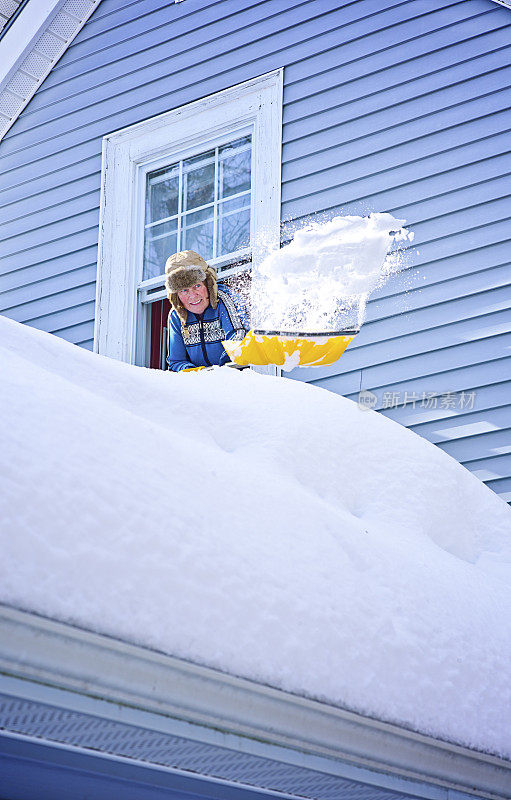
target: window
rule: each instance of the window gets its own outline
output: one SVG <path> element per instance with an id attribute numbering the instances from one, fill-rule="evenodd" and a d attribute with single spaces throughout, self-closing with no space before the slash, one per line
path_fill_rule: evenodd
<path id="1" fill-rule="evenodd" d="M 251 136 L 249 135 L 147 174 L 143 281 L 161 274 L 168 255 L 181 250 L 196 250 L 207 260 L 233 259 L 250 249 L 251 172 Z"/>
<path id="2" fill-rule="evenodd" d="M 282 70 L 278 70 L 105 137 L 103 149 L 103 169 L 95 340 L 95 351 L 133 363 L 149 365 L 154 344 L 154 320 L 165 316 L 155 305 L 165 299 L 164 264 L 169 254 L 184 249 L 196 250 L 222 273 L 232 272 L 235 265 L 259 258 L 259 249 L 253 250 L 253 243 L 263 238 L 268 246 L 279 245 L 280 199 Z"/>

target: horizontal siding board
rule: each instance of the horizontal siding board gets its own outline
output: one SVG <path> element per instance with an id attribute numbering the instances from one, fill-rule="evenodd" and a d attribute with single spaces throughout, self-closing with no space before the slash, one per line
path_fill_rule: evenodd
<path id="1" fill-rule="evenodd" d="M 411 10 L 418 7 L 415 3 L 410 5 L 409 18 L 400 22 L 392 28 L 375 29 L 373 35 L 370 29 L 358 37 L 354 37 L 352 41 L 334 42 L 329 43 L 336 53 L 336 63 L 358 65 L 353 68 L 362 70 L 367 65 L 367 74 L 375 74 L 391 65 L 415 58 L 470 38 L 481 33 L 501 28 L 510 22 L 503 17 L 498 18 L 488 6 L 478 16 L 472 16 L 473 9 L 465 3 L 449 3 L 440 8 L 433 9 L 430 2 L 423 6 L 427 13 L 415 15 Z M 308 62 L 303 59 L 297 64 L 289 66 L 289 80 L 294 81 L 307 76 Z M 320 57 L 325 44 L 321 40 L 311 62 L 312 72 Z M 325 69 L 325 64 L 316 65 L 316 71 Z"/>
<path id="2" fill-rule="evenodd" d="M 459 403 L 457 403 L 457 412 L 448 418 L 439 419 L 425 423 L 410 425 L 410 429 L 426 438 L 433 443 L 452 442 L 497 431 L 501 432 L 508 428 L 511 420 L 511 404 L 489 409 L 482 409 L 468 413 L 464 413 L 459 408 Z M 476 392 L 474 406 L 477 400 L 480 409 L 480 398 Z M 507 433 L 507 443 L 511 448 L 511 436 Z M 511 399 L 511 394 L 507 394 L 507 400 Z"/>
<path id="3" fill-rule="evenodd" d="M 506 134 L 511 128 L 509 109 L 500 96 L 494 103 L 492 109 L 488 110 L 486 97 L 483 104 L 476 101 L 465 107 L 463 115 L 450 115 L 449 120 L 422 120 L 423 124 L 412 125 L 413 121 L 404 125 L 397 125 L 385 130 L 376 129 L 367 134 L 365 127 L 359 127 L 357 136 L 353 138 L 346 137 L 342 122 L 321 131 L 314 125 L 308 137 L 283 143 L 283 164 L 306 158 L 311 154 L 335 151 L 338 161 L 348 165 L 354 162 L 368 163 L 368 175 L 379 170 L 398 167 L 402 164 L 410 164 L 438 154 L 451 152 L 460 147 L 501 134 Z"/>
<path id="4" fill-rule="evenodd" d="M 81 347 L 91 350 L 93 349 L 93 345 L 94 325 L 89 321 L 73 325 L 55 330 L 54 334 L 74 344 L 77 344 Z"/>
<path id="5" fill-rule="evenodd" d="M 397 213 L 404 217 L 409 224 L 414 224 L 417 241 L 432 239 L 432 233 L 443 236 L 445 230 L 452 231 L 451 210 L 464 215 L 469 210 L 481 208 L 481 204 L 455 208 L 456 199 L 450 192 L 441 196 L 435 206 L 435 197 L 428 200 L 416 200 L 414 195 L 405 188 L 383 190 L 363 197 L 357 196 L 353 190 L 347 196 L 342 181 L 342 168 L 336 172 L 340 173 L 337 184 L 322 180 L 309 180 L 309 190 L 306 194 L 294 192 L 294 197 L 288 201 L 284 195 L 282 207 L 287 217 L 301 217 L 321 209 L 321 202 L 326 203 L 322 208 L 331 209 L 347 206 L 351 209 L 358 208 L 364 213 L 381 209 L 395 209 Z M 502 198 L 507 199 L 510 181 L 509 173 L 498 184 L 502 187 L 495 203 Z M 481 215 L 482 219 L 509 219 L 509 205 L 504 204 L 497 216 Z M 431 220 L 442 222 L 442 226 L 432 229 Z M 491 194 L 499 188 L 490 186 L 484 191 Z M 458 229 L 463 229 L 463 221 L 458 225 L 458 218 L 453 217 Z M 472 203 L 478 196 L 467 197 L 468 203 Z M 418 204 L 421 216 L 416 213 Z M 302 182 L 307 184 L 308 178 Z"/>
<path id="6" fill-rule="evenodd" d="M 357 57 L 352 60 L 345 60 L 343 47 L 337 47 L 327 52 L 322 52 L 308 59 L 288 66 L 284 99 L 286 105 L 303 98 L 305 93 L 312 95 L 334 86 L 342 87 L 343 97 L 347 84 L 356 81 L 359 91 L 368 94 L 375 90 L 375 82 L 385 88 L 406 83 L 426 74 L 442 71 L 451 66 L 458 70 L 464 64 L 509 46 L 510 23 L 508 19 L 506 24 L 500 24 L 488 31 L 480 29 L 461 39 L 454 31 L 450 39 L 446 36 L 440 46 L 435 40 L 433 49 L 429 37 L 421 37 L 420 42 L 397 44 L 392 48 L 370 53 L 364 58 Z"/>
<path id="7" fill-rule="evenodd" d="M 508 354 L 508 349 L 511 343 L 511 335 L 508 328 L 502 332 L 463 341 L 450 343 L 448 339 L 443 341 L 444 347 L 440 346 L 442 337 L 435 337 L 435 349 L 416 350 L 397 339 L 387 343 L 381 342 L 371 347 L 362 348 L 356 354 L 347 350 L 343 357 L 344 367 L 341 374 L 347 375 L 351 372 L 363 372 L 363 388 L 374 390 L 389 385 L 408 382 L 416 378 L 435 376 L 439 372 L 451 371 L 460 367 L 494 360 L 499 361 Z M 299 368 L 290 373 L 291 377 L 301 380 L 313 380 L 335 378 L 340 370 L 340 366 L 320 369 L 310 368 Z M 505 376 L 498 376 L 498 367 L 494 368 L 493 380 L 503 380 Z M 378 352 L 372 359 L 374 349 Z M 425 337 L 423 347 L 427 341 Z"/>
<path id="8" fill-rule="evenodd" d="M 466 463 L 472 460 L 480 459 L 482 452 L 488 453 L 490 457 L 507 454 L 511 454 L 511 429 L 508 427 L 497 431 L 478 434 L 473 434 L 459 440 L 438 442 L 438 446 L 444 451 L 460 462 Z M 511 419 L 508 412 L 507 421 L 508 426 Z"/>
<path id="9" fill-rule="evenodd" d="M 297 162 L 293 161 L 289 172 L 284 165 L 283 174 L 286 185 L 286 200 L 290 200 L 302 193 L 312 193 L 325 184 L 325 178 L 335 185 L 342 186 L 342 193 L 351 201 L 377 194 L 383 188 L 404 191 L 417 198 L 426 199 L 468 186 L 483 179 L 502 176 L 510 168 L 504 148 L 510 137 L 511 129 L 500 134 L 471 143 L 463 147 L 456 147 L 436 156 L 416 159 L 411 162 L 401 161 L 397 164 L 389 164 L 383 155 L 379 160 L 374 158 L 347 163 L 334 161 L 331 153 L 316 154 L 308 168 L 313 170 L 301 175 L 296 170 Z M 446 173 L 449 173 L 449 188 L 446 187 Z"/>
<path id="10" fill-rule="evenodd" d="M 511 130 L 511 113 L 509 120 L 510 127 L 489 135 L 487 130 L 480 127 L 474 134 L 480 136 L 465 143 L 457 143 L 454 147 L 451 139 L 447 141 L 448 147 L 444 150 L 438 150 L 433 154 L 423 154 L 419 145 L 409 149 L 408 158 L 403 158 L 401 147 L 391 147 L 384 152 L 371 154 L 362 158 L 357 153 L 355 159 L 339 162 L 335 148 L 309 152 L 305 164 L 307 171 L 306 175 L 315 175 L 335 166 L 339 167 L 343 185 L 355 181 L 361 182 L 359 194 L 368 194 L 364 187 L 370 181 L 391 182 L 395 186 L 409 185 L 417 181 L 424 181 L 424 190 L 440 178 L 444 182 L 441 191 L 445 191 L 445 171 L 452 171 L 452 176 L 455 181 L 459 170 L 464 172 L 472 166 L 486 160 L 491 168 L 493 162 L 504 157 Z M 286 191 L 292 190 L 291 182 L 303 178 L 304 158 L 283 164 L 283 180 L 286 185 Z M 302 172 L 298 167 L 302 162 Z"/>
<path id="11" fill-rule="evenodd" d="M 193 43 L 205 46 L 219 37 L 221 23 L 226 34 L 239 30 L 243 31 L 246 26 L 261 19 L 263 6 L 269 7 L 263 0 L 223 0 L 222 4 L 216 3 L 199 10 L 194 19 L 195 26 L 190 29 L 190 16 L 180 21 L 175 19 L 176 9 L 169 2 L 147 15 L 135 13 L 126 24 L 116 25 L 115 19 L 110 19 L 110 26 L 102 32 L 89 32 L 94 24 L 95 15 L 67 51 L 66 58 L 60 61 L 52 71 L 28 111 L 24 125 L 20 127 L 19 134 L 38 124 L 37 118 L 39 110 L 52 103 L 60 103 L 71 98 L 79 91 L 86 91 L 94 88 L 94 74 L 98 75 L 97 84 L 101 85 L 148 66 L 155 66 L 159 63 L 186 52 Z M 304 0 L 284 0 L 283 8 L 303 4 Z M 231 19 L 231 11 L 238 8 L 237 19 Z M 240 25 L 240 16 L 244 19 L 244 24 Z"/>
<path id="12" fill-rule="evenodd" d="M 335 112 L 338 117 L 350 119 L 364 116 L 377 112 L 382 108 L 393 109 L 405 106 L 411 110 L 410 117 L 423 109 L 418 106 L 426 102 L 429 111 L 433 113 L 455 102 L 463 102 L 467 99 L 484 94 L 488 80 L 495 80 L 497 84 L 496 89 L 506 86 L 506 69 L 502 69 L 502 62 L 507 63 L 509 56 L 509 46 L 495 53 L 489 53 L 476 59 L 472 59 L 457 66 L 422 75 L 412 80 L 401 81 L 386 88 L 368 76 L 365 82 L 359 81 L 351 81 L 341 86 L 335 85 L 316 94 L 308 95 L 287 105 L 283 120 L 286 125 L 296 121 L 305 122 L 309 116 Z"/>
<path id="13" fill-rule="evenodd" d="M 407 292 L 425 284 L 427 277 L 427 285 L 431 286 L 446 283 L 453 279 L 500 267 L 508 261 L 510 252 L 511 238 L 506 240 L 481 246 L 460 252 L 452 253 L 444 258 L 428 261 L 420 260 L 420 252 L 411 256 L 412 266 L 406 266 L 392 277 L 387 284 L 375 291 L 369 300 L 369 305 L 376 302 L 380 302 L 389 297 Z"/>
<path id="14" fill-rule="evenodd" d="M 491 480 L 486 482 L 487 486 L 499 494 L 505 501 L 510 502 L 511 500 L 511 478 L 507 477 L 502 479 Z"/>
<path id="15" fill-rule="evenodd" d="M 37 329 L 52 333 L 57 330 L 61 330 L 76 325 L 84 323 L 93 326 L 95 302 L 86 302 L 86 303 L 62 309 L 61 311 L 53 312 L 26 320 L 25 323 Z"/>
<path id="16" fill-rule="evenodd" d="M 511 187 L 510 172 L 501 178 L 495 179 L 486 187 L 476 184 L 477 190 L 473 192 L 471 197 L 465 191 L 462 198 L 458 192 L 453 200 L 450 192 L 440 195 L 436 204 L 434 198 L 401 203 L 399 207 L 403 209 L 409 222 L 414 225 L 418 242 L 421 234 L 424 241 L 482 225 L 492 224 L 496 220 L 509 220 L 511 211 L 508 201 L 509 191 Z M 421 214 L 421 221 L 413 221 L 418 219 L 418 210 Z M 390 194 L 383 191 L 379 197 Z"/>
<path id="17" fill-rule="evenodd" d="M 453 170 L 447 190 L 445 172 L 433 177 L 427 182 L 415 177 L 410 169 L 407 182 L 402 185 L 393 173 L 349 181 L 343 173 L 343 165 L 335 165 L 318 173 L 303 176 L 287 184 L 283 202 L 291 207 L 302 197 L 310 198 L 317 194 L 333 196 L 336 204 L 350 205 L 366 202 L 375 208 L 406 208 L 410 214 L 419 203 L 421 212 L 429 216 L 443 215 L 470 207 L 475 197 L 481 203 L 508 195 L 511 187 L 511 171 L 508 157 L 489 159 Z M 471 190 L 477 185 L 477 195 Z"/>
<path id="18" fill-rule="evenodd" d="M 422 403 L 422 395 L 417 395 L 417 402 L 405 402 L 405 396 L 400 394 L 399 402 L 393 407 L 378 406 L 378 410 L 391 419 L 409 427 L 417 433 L 424 435 L 436 442 L 435 433 L 438 429 L 439 441 L 448 438 L 448 432 L 452 429 L 452 437 L 456 435 L 456 428 L 458 421 L 462 428 L 470 425 L 472 420 L 476 420 L 475 425 L 479 424 L 480 420 L 493 419 L 495 414 L 499 416 L 502 409 L 504 420 L 497 416 L 498 427 L 504 427 L 509 424 L 509 402 L 511 386 L 511 380 L 480 387 L 471 387 L 471 391 L 474 395 L 473 410 L 467 410 L 467 403 L 462 405 L 459 396 L 453 407 L 446 408 L 439 398 L 434 407 L 429 407 L 426 402 Z M 413 395 L 408 394 L 409 399 Z"/>
<path id="19" fill-rule="evenodd" d="M 42 250 L 42 245 L 47 246 L 65 237 L 69 237 L 86 229 L 97 229 L 99 224 L 99 206 L 90 211 L 86 210 L 42 227 L 38 227 L 16 237 L 11 237 L 0 243 L 0 257 L 5 260 L 19 252 L 20 248 L 27 252 L 37 249 L 38 255 Z"/>
<path id="20" fill-rule="evenodd" d="M 482 203 L 476 202 L 471 206 L 436 216 L 427 216 L 420 218 L 418 213 L 419 209 L 415 209 L 415 214 L 406 214 L 407 208 L 413 208 L 413 202 L 401 208 L 406 218 L 415 233 L 414 245 L 421 246 L 432 241 L 465 233 L 469 234 L 474 233 L 480 228 L 493 226 L 501 222 L 508 223 L 511 211 L 508 197 L 504 194 L 494 200 Z M 478 201 L 477 193 L 472 200 Z M 474 243 L 478 240 L 474 234 L 473 239 Z"/>
<path id="21" fill-rule="evenodd" d="M 67 142 L 64 140 L 62 140 L 62 135 L 60 138 L 63 146 L 66 147 Z M 105 132 L 104 130 L 104 126 L 100 126 L 101 128 L 101 135 Z M 129 124 L 128 120 L 127 122 L 126 120 L 126 124 Z M 42 156 L 43 158 L 44 156 L 44 152 Z M 71 146 L 72 146 L 72 144 L 68 145 Z M 132 121 L 134 120 L 129 120 Z"/>
<path id="22" fill-rule="evenodd" d="M 327 368 L 298 368 L 287 374 L 291 379 L 302 380 L 330 389 L 335 385 L 345 385 L 350 388 L 339 390 L 331 389 L 356 401 L 360 390 L 371 390 L 377 395 L 378 403 L 376 408 L 382 411 L 384 391 L 398 392 L 403 398 L 406 391 L 410 395 L 414 392 L 419 394 L 431 392 L 439 395 L 451 392 L 472 391 L 482 386 L 491 387 L 511 380 L 511 356 L 505 356 L 488 362 L 475 361 L 468 366 L 457 366 L 443 371 L 439 369 L 433 375 L 427 374 L 401 380 L 387 380 L 385 375 L 378 386 L 373 383 L 369 386 L 365 379 L 365 371 L 361 369 L 343 373 L 327 372 Z"/>
<path id="23" fill-rule="evenodd" d="M 423 120 L 432 131 L 457 123 L 463 118 L 492 112 L 505 106 L 509 81 L 505 79 L 508 70 L 501 67 L 486 75 L 481 75 L 453 85 L 404 100 L 396 90 L 392 103 L 385 104 L 384 100 L 373 96 L 354 101 L 342 113 L 337 106 L 324 109 L 309 116 L 286 122 L 284 129 L 284 142 L 306 136 L 311 126 L 311 116 L 314 116 L 314 126 L 316 130 L 328 129 L 341 123 L 344 140 L 355 139 L 379 131 L 386 131 L 407 125 L 402 132 L 412 137 L 415 130 L 420 133 L 420 125 Z"/>
<path id="24" fill-rule="evenodd" d="M 25 323 L 32 322 L 42 317 L 47 317 L 52 315 L 56 318 L 59 312 L 85 305 L 95 300 L 96 293 L 95 282 L 84 285 L 81 285 L 66 289 L 46 296 L 42 296 L 20 305 L 5 310 L 5 314 L 16 321 Z"/>
<path id="25" fill-rule="evenodd" d="M 357 336 L 345 352 L 340 362 L 324 369 L 326 374 L 334 374 L 337 370 L 347 371 L 353 363 L 360 366 L 387 361 L 392 352 L 405 355 L 427 351 L 436 347 L 440 349 L 447 344 L 461 344 L 465 341 L 496 335 L 511 328 L 510 292 L 507 287 L 477 293 L 439 304 L 432 308 L 427 305 L 414 311 L 406 311 L 380 319 L 368 319 Z M 317 367 L 310 373 L 314 375 Z"/>
<path id="26" fill-rule="evenodd" d="M 511 278 L 511 266 L 509 262 L 502 265 L 497 265 L 439 282 L 427 282 L 418 288 L 412 287 L 405 292 L 378 298 L 368 304 L 368 311 L 367 320 L 372 322 L 390 316 L 420 309 L 429 306 L 433 306 L 490 290 L 509 286 Z M 443 324 L 441 317 L 442 310 L 438 309 L 440 313 L 439 325 Z M 358 338 L 354 343 L 355 348 L 359 343 Z M 511 299 L 511 291 L 509 291 L 509 299 Z"/>
<path id="27" fill-rule="evenodd" d="M 387 325 L 390 335 L 386 338 L 368 330 L 367 337 L 374 337 L 373 342 L 365 340 L 357 347 L 347 349 L 340 365 L 333 368 L 331 374 L 342 367 L 344 371 L 361 368 L 376 364 L 385 364 L 392 360 L 411 357 L 424 353 L 436 351 L 449 347 L 501 335 L 510 330 L 511 311 L 506 306 L 501 312 L 483 315 L 479 318 L 438 324 L 433 314 L 432 317 L 433 328 L 419 331 L 411 325 L 412 320 L 406 320 L 412 331 L 407 335 L 400 332 L 400 327 L 390 320 Z"/>
<path id="28" fill-rule="evenodd" d="M 433 376 L 438 372 L 443 372 L 474 364 L 489 363 L 490 361 L 499 359 L 511 348 L 511 332 L 481 339 L 475 341 L 449 347 L 429 353 L 422 353 L 406 358 L 390 361 L 385 364 L 371 365 L 364 369 L 364 384 L 366 388 L 379 387 L 385 382 L 390 383 L 395 383 L 425 376 Z"/>
<path id="29" fill-rule="evenodd" d="M 51 136 L 59 134 L 70 124 L 77 128 L 84 124 L 92 110 L 96 119 L 103 119 L 102 114 L 108 111 L 108 116 L 125 112 L 127 100 L 133 109 L 133 101 L 139 97 L 144 101 L 140 106 L 141 109 L 154 99 L 147 84 L 142 84 L 138 69 L 134 72 L 136 89 L 128 88 L 121 93 L 119 87 L 115 87 L 115 97 L 111 98 L 113 87 L 110 92 L 109 101 L 95 102 L 86 110 L 81 110 L 66 116 L 64 126 L 61 120 L 55 119 L 46 123 L 45 130 L 50 132 Z M 250 41 L 243 48 L 244 54 L 261 63 L 266 45 L 271 56 L 276 50 L 283 54 L 291 48 L 286 47 L 289 35 L 289 27 L 280 32 L 268 34 L 269 41 L 264 43 L 260 35 L 255 43 L 253 38 L 258 36 L 257 30 L 250 30 Z M 204 63 L 197 63 L 200 59 L 200 53 L 194 48 L 192 56 L 188 50 L 182 57 L 188 59 L 183 65 L 182 70 L 186 71 L 186 79 L 189 84 L 194 82 L 196 73 L 198 80 L 204 81 Z M 317 34 L 309 38 L 309 45 L 314 52 L 317 45 L 317 39 L 321 32 L 322 25 L 327 29 L 335 24 L 336 14 L 343 14 L 343 8 L 326 11 L 321 19 L 316 19 L 314 25 Z M 187 101 L 186 97 L 180 97 L 180 92 L 175 90 L 175 84 L 169 83 L 168 76 L 168 51 L 161 63 L 166 85 L 159 90 L 167 94 L 171 91 L 176 106 Z M 216 55 L 215 62 L 217 73 L 222 72 L 224 61 L 226 70 L 232 71 L 232 51 L 221 55 Z M 40 135 L 33 119 L 28 134 L 32 140 Z M 173 57 L 174 70 L 171 79 L 175 80 L 177 72 L 181 69 L 178 55 Z M 119 54 L 119 59 L 127 59 L 133 52 L 133 44 L 127 52 Z M 100 66 L 96 58 L 93 66 L 95 77 Z M 266 65 L 265 71 L 279 65 L 273 62 Z M 223 35 L 220 40 L 225 46 L 228 36 Z M 305 41 L 299 43 L 302 49 L 300 56 L 304 57 L 303 48 Z M 243 42 L 238 45 L 231 43 L 231 49 L 242 46 Z M 137 47 L 141 47 L 141 37 L 137 37 Z M 79 108 L 83 109 L 83 99 L 81 94 Z M 450 15 L 454 12 L 450 6 L 446 10 Z M 157 65 L 152 64 L 153 77 Z M 17 135 L 20 136 L 21 126 L 17 127 Z M 108 51 L 111 59 L 113 55 L 111 47 Z M 131 123 L 123 120 L 120 126 Z M 293 45 L 298 53 L 300 47 Z M 332 37 L 332 31 L 328 31 L 328 35 Z M 28 119 L 27 113 L 23 119 Z M 125 93 L 130 96 L 124 98 Z M 151 115 L 146 113 L 142 117 Z"/>
<path id="30" fill-rule="evenodd" d="M 67 78 L 66 83 L 94 70 L 94 64 L 105 67 L 139 52 L 143 54 L 152 49 L 150 55 L 153 65 L 169 55 L 167 51 L 162 55 L 151 46 L 157 41 L 159 46 L 171 48 L 174 55 L 181 56 L 199 41 L 201 45 L 212 42 L 218 34 L 222 36 L 232 31 L 245 32 L 245 42 L 255 41 L 246 29 L 250 22 L 271 18 L 290 6 L 289 2 L 276 4 L 271 0 L 256 3 L 236 0 L 224 0 L 199 10 L 192 20 L 190 15 L 187 19 L 168 21 L 175 13 L 172 7 L 161 9 L 150 17 L 138 18 L 137 22 L 117 28 L 116 43 L 110 46 L 111 30 L 104 31 L 104 43 L 99 35 L 88 39 L 84 36 L 74 49 L 68 63 L 56 68 L 52 76 L 52 83 L 58 83 Z M 309 12 L 307 18 L 308 25 L 314 23 L 317 45 L 315 50 L 312 46 L 310 27 L 301 34 L 302 43 L 308 42 L 308 48 L 301 57 L 307 57 L 318 52 L 326 38 L 332 39 L 332 31 L 344 28 L 353 21 L 387 13 L 376 0 L 366 0 L 362 3 L 349 0 L 294 0 L 293 5 L 297 8 L 307 3 Z M 330 23 L 322 27 L 317 22 L 318 17 L 331 13 L 337 14 Z M 404 0 L 390 0 L 386 5 L 390 8 L 402 5 Z M 185 69 L 193 64 L 193 59 L 184 62 Z M 215 24 L 220 20 L 222 24 L 221 30 Z M 145 34 L 147 39 L 141 38 Z"/>
<path id="31" fill-rule="evenodd" d="M 469 254 L 473 249 L 490 247 L 509 241 L 509 233 L 510 229 L 508 219 L 494 221 L 490 224 L 476 225 L 472 229 L 455 232 L 451 236 L 434 238 L 421 242 L 417 262 L 426 265 L 434 261 L 451 258 L 461 252 Z"/>
<path id="32" fill-rule="evenodd" d="M 12 270 L 0 276 L 0 293 L 8 292 L 14 289 L 32 286 L 48 278 L 65 274 L 70 271 L 89 268 L 93 264 L 96 268 L 97 254 L 97 242 L 92 246 L 77 250 L 71 250 L 67 248 L 65 253 L 59 257 L 52 256 L 46 260 L 42 260 L 30 265 Z"/>
<path id="33" fill-rule="evenodd" d="M 493 404 L 509 405 L 509 394 L 504 394 L 511 380 L 511 358 L 507 357 L 498 361 L 459 368 L 434 375 L 378 387 L 371 388 L 377 399 L 375 410 L 393 420 L 414 430 L 421 436 L 422 423 L 434 420 L 436 423 L 443 422 L 445 429 L 470 402 L 470 395 L 475 392 L 474 399 L 474 410 L 489 413 Z M 345 376 L 346 380 L 351 376 L 352 390 L 343 394 L 349 399 L 358 403 L 359 390 L 366 388 L 362 370 Z M 316 383 L 330 389 L 339 376 L 331 376 Z M 456 395 L 455 408 L 447 407 L 442 397 Z M 417 398 L 414 408 L 411 400 L 405 404 L 405 398 L 413 398 Z M 486 381 L 486 385 L 482 387 L 475 386 L 478 380 Z M 428 407 L 427 402 L 428 397 L 434 397 L 432 407 Z M 461 407 L 461 393 L 465 393 L 464 406 Z"/>
<path id="34" fill-rule="evenodd" d="M 508 477 L 511 473 L 511 455 L 503 454 L 505 455 L 487 457 L 483 459 L 476 459 L 462 462 L 467 468 L 481 480 L 485 481 Z"/>
<path id="35" fill-rule="evenodd" d="M 74 184 L 75 194 L 66 200 L 66 193 L 62 192 L 60 203 L 57 199 L 61 191 L 56 190 L 53 195 L 53 203 L 47 194 L 45 204 L 40 197 L 41 206 L 33 206 L 29 212 L 25 205 L 25 215 L 18 217 L 13 217 L 9 222 L 5 222 L 0 225 L 1 251 L 5 248 L 9 249 L 15 239 L 15 250 L 19 249 L 19 243 L 24 247 L 25 240 L 34 241 L 46 240 L 47 228 L 50 237 L 56 226 L 64 227 L 67 232 L 67 221 L 73 218 L 81 217 L 85 214 L 94 212 L 99 219 L 100 191 L 97 187 L 97 176 L 94 176 L 94 181 L 89 181 L 96 184 L 92 191 L 80 191 L 87 187 Z M 72 193 L 70 188 L 67 193 Z M 34 217 L 37 211 L 37 219 Z"/>
<path id="36" fill-rule="evenodd" d="M 322 379 L 313 372 L 311 378 L 307 381 L 317 386 L 327 389 L 336 393 L 347 396 L 358 392 L 360 388 L 361 375 L 361 371 L 354 371 L 354 372 L 338 374 L 328 379 Z M 305 374 L 306 370 L 300 368 L 287 375 L 294 379 L 299 379 L 302 377 L 301 373 Z M 308 368 L 306 372 L 311 372 Z M 307 380 L 307 376 L 302 379 Z"/>
<path id="37" fill-rule="evenodd" d="M 403 393 L 407 391 L 412 392 L 433 392 L 437 394 L 443 394 L 451 392 L 472 391 L 480 384 L 490 385 L 511 379 L 511 357 L 506 356 L 494 359 L 471 360 L 467 366 L 463 364 L 457 364 L 453 367 L 445 367 L 439 364 L 436 372 L 432 374 L 428 372 L 412 378 L 396 379 L 390 375 L 381 377 L 380 385 L 366 383 L 366 371 L 363 372 L 363 379 L 362 388 L 367 388 L 380 392 L 384 390 L 396 391 Z"/>
<path id="38" fill-rule="evenodd" d="M 54 275 L 45 279 L 39 278 L 37 284 L 38 302 L 43 301 L 55 294 L 65 292 L 71 289 L 88 286 L 90 292 L 90 286 L 95 285 L 97 266 L 93 262 L 87 267 L 83 267 Z M 0 295 L 0 306 L 3 312 L 8 312 L 17 308 L 30 308 L 34 297 L 34 284 L 31 282 L 4 292 Z"/>
<path id="39" fill-rule="evenodd" d="M 89 208 L 99 207 L 100 194 L 97 169 L 81 177 L 77 174 L 75 179 L 64 183 L 57 183 L 57 176 L 50 182 L 47 189 L 42 191 L 31 190 L 31 202 L 29 210 L 26 203 L 23 199 L 9 204 L 8 208 L 0 208 L 0 239 L 11 234 L 24 229 L 19 226 L 24 224 L 37 214 L 38 224 L 47 224 L 56 220 L 59 207 L 66 205 L 67 215 L 71 214 L 69 209 L 81 208 L 82 198 L 90 197 Z"/>
<path id="40" fill-rule="evenodd" d="M 81 37 L 75 45 L 66 62 L 56 69 L 52 78 L 56 84 L 69 83 L 94 70 L 94 64 L 102 69 L 127 57 L 140 53 L 149 53 L 151 58 L 142 64 L 159 64 L 163 57 L 155 48 L 162 46 L 166 48 L 166 55 L 180 56 L 194 46 L 208 44 L 223 33 L 217 25 L 221 20 L 225 34 L 238 31 L 244 35 L 248 26 L 274 15 L 275 4 L 268 0 L 224 0 L 216 3 L 204 3 L 192 13 L 179 17 L 171 4 L 159 5 L 148 14 L 136 14 L 118 24 L 114 16 L 102 31 L 91 29 L 91 35 Z M 282 7 L 284 11 L 292 5 L 296 7 L 302 6 L 305 0 L 284 0 Z"/>
<path id="41" fill-rule="evenodd" d="M 8 204 L 22 201 L 27 194 L 27 189 L 33 190 L 35 195 L 43 193 L 60 185 L 64 186 L 86 175 L 95 174 L 97 179 L 101 172 L 101 139 L 94 139 L 63 150 L 49 152 L 46 158 L 32 160 L 28 166 L 24 160 L 20 159 L 21 163 L 3 175 L 1 194 L 3 203 Z M 32 181 L 30 177 L 29 166 L 32 168 Z"/>
<path id="42" fill-rule="evenodd" d="M 176 28 L 180 34 L 191 28 L 196 29 L 231 13 L 236 9 L 244 10 L 254 5 L 261 4 L 262 0 L 215 0 L 206 4 L 189 3 L 172 8 L 167 0 L 139 0 L 135 2 L 128 1 L 121 4 L 107 0 L 103 0 L 99 6 L 79 43 L 80 47 L 76 57 L 79 64 L 90 52 L 93 47 L 95 52 L 105 44 L 102 35 L 108 35 L 112 29 L 119 30 L 118 39 L 127 38 L 125 33 L 127 24 L 133 31 L 133 22 L 135 18 L 139 23 L 141 31 L 156 27 L 154 22 L 155 18 L 159 20 L 159 26 L 171 26 Z M 132 38 L 133 34 L 128 27 L 128 36 Z M 60 69 L 65 72 L 67 63 Z"/>
<path id="43" fill-rule="evenodd" d="M 34 266 L 39 263 L 55 260 L 68 255 L 71 250 L 75 251 L 87 248 L 98 247 L 98 228 L 97 223 L 89 229 L 80 230 L 39 246 L 3 257 L 0 262 L 0 275 L 5 274 L 13 270 L 21 270 L 25 268 Z"/>

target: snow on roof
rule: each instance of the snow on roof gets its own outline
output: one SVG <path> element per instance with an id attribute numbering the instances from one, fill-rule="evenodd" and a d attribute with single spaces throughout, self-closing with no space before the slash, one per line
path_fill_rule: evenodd
<path id="1" fill-rule="evenodd" d="M 511 509 L 475 477 L 438 448 L 380 414 L 360 409 L 351 401 L 311 385 L 227 368 L 188 374 L 147 370 L 100 356 L 0 316 L 3 443 L 1 602 L 214 668 L 471 747 L 510 758 L 511 646 Z"/>

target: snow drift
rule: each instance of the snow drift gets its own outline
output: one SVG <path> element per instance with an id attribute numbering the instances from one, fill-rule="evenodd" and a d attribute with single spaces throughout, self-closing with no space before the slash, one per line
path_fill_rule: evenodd
<path id="1" fill-rule="evenodd" d="M 511 692 L 511 510 L 496 496 L 443 451 L 376 412 L 362 410 L 347 399 L 302 383 L 226 369 L 186 374 L 149 371 L 97 356 L 52 336 L 0 317 L 2 392 L 2 558 L 0 564 L 0 601 L 5 603 L 421 731 L 434 736 L 509 757 Z"/>

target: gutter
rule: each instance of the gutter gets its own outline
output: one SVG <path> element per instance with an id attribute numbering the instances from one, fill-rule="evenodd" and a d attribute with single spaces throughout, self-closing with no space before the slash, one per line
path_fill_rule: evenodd
<path id="1" fill-rule="evenodd" d="M 451 790 L 494 800 L 511 797 L 511 762 L 328 705 L 291 694 L 166 655 L 5 606 L 0 606 L 0 692 L 30 702 L 55 702 L 55 690 L 59 690 L 58 705 L 76 712 L 84 712 L 84 698 L 99 704 L 93 711 L 103 718 L 169 732 L 190 739 L 261 755 L 271 753 L 272 759 L 383 786 L 396 789 L 396 779 L 411 781 L 407 791 L 419 796 L 449 799 Z"/>

